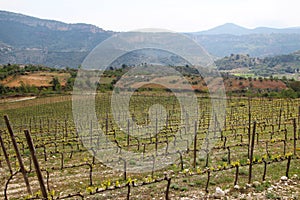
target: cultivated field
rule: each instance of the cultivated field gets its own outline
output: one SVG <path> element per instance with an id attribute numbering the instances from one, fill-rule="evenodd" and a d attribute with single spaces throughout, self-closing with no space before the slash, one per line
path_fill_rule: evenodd
<path id="1" fill-rule="evenodd" d="M 72 109 L 72 102 L 70 96 L 47 98 L 39 98 L 30 100 L 13 102 L 0 102 L 0 132 L 3 143 L 0 152 L 0 199 L 43 198 L 33 160 L 25 137 L 24 130 L 28 130 L 31 135 L 36 151 L 36 156 L 40 166 L 47 194 L 50 199 L 178 199 L 186 197 L 192 199 L 213 198 L 217 186 L 228 191 L 226 195 L 237 199 L 241 193 L 258 192 L 264 191 L 283 176 L 291 177 L 296 174 L 300 177 L 300 99 L 241 98 L 235 97 L 226 100 L 226 117 L 218 119 L 212 111 L 211 99 L 202 95 L 197 97 L 198 105 L 195 110 L 196 116 L 187 114 L 187 109 L 181 107 L 177 98 L 169 93 L 147 92 L 136 93 L 131 97 L 129 109 L 131 117 L 136 126 L 124 115 L 125 111 L 121 108 L 116 111 L 110 109 L 111 105 L 111 93 L 98 93 L 95 99 L 96 122 L 89 115 L 85 116 L 73 116 Z M 121 159 L 124 151 L 139 153 L 142 159 L 154 164 L 148 172 L 133 172 L 127 169 L 139 169 L 140 163 L 133 159 L 125 161 Z M 101 151 L 113 150 L 115 157 L 120 157 L 120 162 L 124 168 L 116 170 L 106 165 L 115 164 L 115 160 L 108 160 L 108 156 L 98 159 Z M 174 163 L 170 163 L 164 168 L 156 170 L 157 159 L 161 156 L 175 157 Z M 11 125 L 25 170 L 23 174 L 9 131 Z M 149 109 L 154 104 L 160 104 L 165 107 L 165 111 L 156 109 L 156 118 L 149 115 Z M 288 197 L 299 198 L 299 188 L 295 186 L 294 190 L 287 191 L 284 195 Z M 280 197 L 275 191 L 265 191 L 263 198 L 275 198 Z M 77 128 L 90 131 L 80 134 L 77 130 L 73 119 L 78 117 L 82 120 L 77 121 Z M 149 124 L 153 125 L 140 134 L 139 130 Z M 28 178 L 29 186 L 26 187 L 23 175 Z M 253 187 L 246 184 L 259 181 Z M 85 104 L 84 100 L 77 99 L 78 103 Z M 240 189 L 233 189 L 234 185 L 239 185 Z M 125 128 L 120 128 L 118 124 L 123 123 Z M 9 121 L 4 121 L 4 116 L 8 116 Z M 294 177 L 294 181 L 299 183 L 299 179 Z M 209 127 L 213 118 L 213 127 Z M 101 132 L 106 136 L 104 141 Z M 7 156 L 3 153 L 5 148 Z M 224 126 L 219 126 L 222 121 Z M 28 194 L 31 189 L 32 195 Z"/>

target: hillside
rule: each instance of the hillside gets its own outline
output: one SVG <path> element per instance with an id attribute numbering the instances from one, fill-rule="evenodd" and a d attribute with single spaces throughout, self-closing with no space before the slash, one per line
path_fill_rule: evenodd
<path id="1" fill-rule="evenodd" d="M 289 54 L 273 56 L 262 58 L 255 57 L 251 57 L 247 54 L 248 55 L 238 54 L 230 54 L 230 56 L 225 56 L 224 58 L 216 60 L 215 63 L 219 70 L 223 70 L 227 71 L 240 69 L 243 68 L 247 69 L 251 73 L 262 76 L 268 76 L 280 74 L 284 75 L 285 74 L 298 74 L 300 71 L 300 51 L 298 51 Z"/>
<path id="2" fill-rule="evenodd" d="M 28 64 L 41 64 L 54 67 L 63 67 L 67 66 L 72 67 L 77 67 L 89 52 L 96 45 L 113 34 L 111 31 L 106 31 L 93 25 L 85 24 L 68 24 L 61 22 L 50 20 L 45 20 L 5 11 L 0 11 L 0 63 L 5 64 L 9 63 Z"/>
<path id="3" fill-rule="evenodd" d="M 13 65 L 9 64 L 7 65 L 0 65 L 0 98 L 4 98 L 8 96 L 39 95 L 43 95 L 67 92 L 72 90 L 74 81 L 78 70 L 69 68 L 63 69 L 52 68 L 39 65 L 19 65 L 15 64 Z"/>
<path id="4" fill-rule="evenodd" d="M 208 52 L 217 57 L 222 57 L 232 54 L 248 54 L 255 57 L 263 57 L 283 54 L 287 54 L 291 53 L 300 49 L 300 34 L 296 33 L 272 33 L 270 34 L 248 34 L 244 35 L 222 34 L 212 35 L 192 34 L 191 37 L 204 47 Z"/>
<path id="5" fill-rule="evenodd" d="M 282 28 L 283 29 L 276 28 L 262 27 L 258 27 L 253 29 L 249 29 L 232 23 L 227 23 L 205 31 L 190 33 L 190 36 L 198 42 L 210 53 L 215 56 L 219 57 L 223 57 L 232 54 L 248 54 L 255 57 L 263 57 L 275 55 L 286 54 L 291 53 L 300 49 L 300 27 Z"/>
<path id="6" fill-rule="evenodd" d="M 0 81 L 0 83 L 9 88 L 20 87 L 22 84 L 27 85 L 38 87 L 48 87 L 52 86 L 51 82 L 53 78 L 57 77 L 60 83 L 63 88 L 66 84 L 69 77 L 70 79 L 70 75 L 69 73 L 59 72 L 28 72 L 21 75 L 13 76 L 9 76 L 9 77 L 2 81 Z"/>
<path id="7" fill-rule="evenodd" d="M 67 67 L 77 68 L 92 49 L 102 41 L 116 33 L 112 31 L 106 31 L 93 25 L 80 23 L 76 24 L 69 24 L 52 20 L 46 20 L 4 11 L 0 11 L 0 64 L 40 64 L 52 67 L 60 68 Z M 296 51 L 300 49 L 300 28 L 277 29 L 265 27 L 261 27 L 254 29 L 248 29 L 234 24 L 228 23 L 206 31 L 191 33 L 185 33 L 200 44 L 214 57 L 222 57 L 232 54 L 248 54 L 252 56 L 261 58 L 267 56 L 286 54 Z M 165 62 L 163 58 L 159 58 L 162 63 Z M 133 63 L 129 60 L 128 65 Z"/>

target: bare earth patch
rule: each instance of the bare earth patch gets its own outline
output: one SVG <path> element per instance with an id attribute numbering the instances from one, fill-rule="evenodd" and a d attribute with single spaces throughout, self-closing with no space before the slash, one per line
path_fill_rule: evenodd
<path id="1" fill-rule="evenodd" d="M 36 72 L 32 73 L 29 73 L 24 75 L 12 76 L 11 76 L 7 78 L 3 81 L 1 83 L 8 87 L 18 87 L 20 86 L 22 82 L 26 85 L 33 85 L 38 87 L 42 87 L 42 86 L 46 87 L 51 86 L 50 82 L 54 77 L 58 77 L 59 80 L 62 86 L 63 85 L 64 86 L 66 84 L 67 80 L 70 76 L 70 74 L 68 73 L 47 72 L 46 72 Z"/>

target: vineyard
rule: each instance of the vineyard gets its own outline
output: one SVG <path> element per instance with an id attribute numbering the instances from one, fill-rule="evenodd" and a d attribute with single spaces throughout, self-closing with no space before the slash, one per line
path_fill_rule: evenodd
<path id="1" fill-rule="evenodd" d="M 239 191 L 232 189 L 236 185 L 245 186 L 254 182 L 278 180 L 283 176 L 290 177 L 295 174 L 300 176 L 300 99 L 282 99 L 233 97 L 227 99 L 224 119 L 218 119 L 212 111 L 211 98 L 199 94 L 197 97 L 196 116 L 186 114 L 188 108 L 182 108 L 177 98 L 170 93 L 146 92 L 134 93 L 130 100 L 129 108 L 131 120 L 127 119 L 121 108 L 116 111 L 111 108 L 111 93 L 97 93 L 95 100 L 96 121 L 88 116 L 75 116 L 72 110 L 72 101 L 70 96 L 47 98 L 39 98 L 21 102 L 0 102 L 0 140 L 1 144 L 0 155 L 0 199 L 7 199 L 129 199 L 178 199 L 201 191 L 208 194 L 214 192 L 217 187 L 230 190 L 231 195 Z M 137 153 L 142 160 L 149 164 L 147 171 L 139 171 L 141 164 L 134 159 L 130 160 L 122 159 L 124 151 Z M 172 157 L 174 162 L 167 163 L 165 167 L 158 167 L 159 157 Z M 149 109 L 156 112 L 156 118 L 150 118 Z M 101 154 L 102 151 L 113 152 L 113 156 Z M 82 134 L 79 133 L 78 129 L 88 130 Z M 78 103 L 84 105 L 84 100 L 78 99 Z M 141 133 L 148 124 L 152 125 Z M 158 104 L 164 107 L 151 107 Z M 215 123 L 210 127 L 212 121 Z M 209 143 L 213 139 L 214 143 Z M 220 126 L 221 121 L 224 125 Z"/>

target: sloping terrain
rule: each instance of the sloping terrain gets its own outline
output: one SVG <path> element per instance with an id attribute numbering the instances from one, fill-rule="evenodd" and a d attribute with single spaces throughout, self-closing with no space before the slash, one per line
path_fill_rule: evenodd
<path id="1" fill-rule="evenodd" d="M 45 20 L 5 11 L 0 11 L 0 62 L 3 64 L 11 63 L 26 64 L 41 64 L 54 67 L 63 67 L 67 66 L 72 67 L 78 67 L 89 52 L 93 48 L 102 41 L 112 35 L 112 31 L 106 31 L 93 25 L 85 24 L 68 24 L 52 20 Z"/>
<path id="2" fill-rule="evenodd" d="M 282 74 L 282 75 L 287 74 L 285 75 L 292 74 L 299 74 L 300 68 L 300 50 L 289 54 L 266 57 L 265 58 L 251 57 L 248 53 L 247 55 L 239 54 L 231 54 L 215 61 L 215 63 L 219 70 L 230 71 L 236 71 L 236 72 L 240 71 L 242 73 L 241 69 L 246 69 L 242 71 L 244 72 L 251 73 L 257 75 L 264 76 L 268 76 Z"/>
<path id="3" fill-rule="evenodd" d="M 0 11 L 0 64 L 40 64 L 52 67 L 62 68 L 67 66 L 74 68 L 78 67 L 91 50 L 104 40 L 116 33 L 112 31 L 106 31 L 93 25 L 78 23 L 80 24 L 69 24 L 57 21 L 40 19 L 24 15 L 4 11 Z M 186 34 L 204 47 L 212 56 L 221 57 L 232 54 L 249 54 L 253 56 L 261 57 L 273 55 L 287 54 L 296 51 L 300 49 L 300 33 L 299 28 L 282 29 L 260 28 L 251 30 L 232 24 L 226 24 L 207 31 Z"/>
<path id="4" fill-rule="evenodd" d="M 48 72 L 36 72 L 32 73 L 27 73 L 23 75 L 11 76 L 0 82 L 2 84 L 5 86 L 10 87 L 19 87 L 22 85 L 21 84 L 39 87 L 48 87 L 52 85 L 50 82 L 51 82 L 53 78 L 57 77 L 59 81 L 62 86 L 65 86 L 67 80 L 70 76 L 70 74 L 68 73 Z"/>

